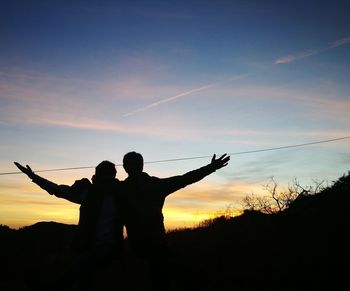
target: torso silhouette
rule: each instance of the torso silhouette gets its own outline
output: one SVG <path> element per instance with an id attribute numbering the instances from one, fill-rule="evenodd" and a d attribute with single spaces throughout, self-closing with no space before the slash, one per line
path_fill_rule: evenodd
<path id="1" fill-rule="evenodd" d="M 86 178 L 76 181 L 72 186 L 64 185 L 58 185 L 37 175 L 32 180 L 42 188 L 51 194 L 68 200 L 74 203 L 80 204 L 79 219 L 76 237 L 72 245 L 72 249 L 79 252 L 99 244 L 116 244 L 118 248 L 122 248 L 122 241 L 123 237 L 122 232 L 123 227 L 120 218 L 119 203 L 120 181 L 116 179 L 105 181 L 96 181 L 92 183 Z"/>
<path id="2" fill-rule="evenodd" d="M 211 164 L 189 172 L 183 175 L 166 178 L 160 178 L 151 176 L 144 172 L 128 177 L 122 184 L 121 196 L 122 214 L 123 220 L 127 230 L 128 238 L 132 247 L 137 254 L 141 256 L 146 256 L 150 254 L 158 248 L 166 247 L 166 239 L 164 223 L 164 219 L 162 211 L 166 197 L 170 194 L 188 185 L 196 182 L 215 171 Z"/>

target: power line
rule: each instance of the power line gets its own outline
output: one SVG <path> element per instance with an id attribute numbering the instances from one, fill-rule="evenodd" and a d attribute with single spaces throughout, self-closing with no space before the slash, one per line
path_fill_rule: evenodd
<path id="1" fill-rule="evenodd" d="M 306 146 L 325 143 L 348 139 L 350 138 L 350 136 L 346 136 L 344 137 L 331 139 L 312 142 L 299 144 L 290 145 L 277 147 L 270 148 L 245 151 L 229 153 L 226 155 L 239 155 L 255 153 L 270 151 L 286 149 Z M 213 155 L 208 155 L 206 156 L 201 156 L 182 158 L 178 158 L 163 160 L 159 160 L 147 162 L 144 163 L 152 163 L 169 162 L 185 160 L 189 160 L 207 158 L 211 158 L 212 156 Z"/>
<path id="2" fill-rule="evenodd" d="M 312 142 L 298 144 L 282 146 L 262 149 L 229 153 L 227 155 L 231 156 L 236 155 L 240 155 L 256 153 L 263 152 L 279 150 L 293 148 L 301 147 L 332 142 L 348 139 L 350 138 L 350 136 L 343 137 Z M 204 156 L 200 156 L 188 157 L 178 158 L 159 160 L 149 161 L 144 162 L 144 164 L 149 164 L 169 162 L 200 159 L 207 158 L 211 158 L 213 155 L 208 155 Z M 58 171 L 71 170 L 86 169 L 95 168 L 95 166 L 84 166 L 80 167 L 58 168 L 54 169 L 36 170 L 35 172 L 51 172 Z M 20 174 L 23 172 L 19 171 L 17 172 L 4 172 L 0 173 L 0 175 L 5 175 Z M 122 166 L 122 164 L 116 164 L 116 166 Z"/>

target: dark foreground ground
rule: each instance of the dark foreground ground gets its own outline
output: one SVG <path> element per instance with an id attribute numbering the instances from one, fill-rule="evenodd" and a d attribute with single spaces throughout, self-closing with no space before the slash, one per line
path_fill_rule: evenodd
<path id="1" fill-rule="evenodd" d="M 179 266 L 178 270 L 173 271 L 173 279 L 183 284 L 180 290 L 216 291 L 247 290 L 349 290 L 348 276 L 350 247 L 348 235 L 350 223 L 350 175 L 343 177 L 317 195 L 300 197 L 283 214 L 267 215 L 256 212 L 247 212 L 240 216 L 232 218 L 218 217 L 205 227 L 187 230 L 179 230 L 168 234 L 169 242 Z M 3 226 L 0 229 L 0 291 L 28 291 L 39 282 L 45 287 L 50 285 L 64 267 L 67 260 L 69 242 L 72 238 L 76 226 L 49 222 L 43 222 L 16 230 Z M 122 267 L 118 262 L 102 271 L 97 277 L 98 290 L 130 290 L 149 291 L 148 267 L 141 261 L 135 259 L 128 251 L 126 262 Z"/>

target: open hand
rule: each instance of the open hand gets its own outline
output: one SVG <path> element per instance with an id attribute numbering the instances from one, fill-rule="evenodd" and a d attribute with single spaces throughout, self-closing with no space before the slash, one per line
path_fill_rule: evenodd
<path id="1" fill-rule="evenodd" d="M 217 159 L 216 158 L 216 154 L 214 154 L 212 158 L 211 163 L 216 170 L 221 168 L 227 165 L 229 160 L 230 160 L 230 156 L 226 155 L 228 154 L 223 154 L 222 156 Z"/>
<path id="2" fill-rule="evenodd" d="M 24 173 L 30 178 L 33 178 L 35 174 L 34 173 L 30 167 L 28 166 L 30 165 L 26 165 L 26 167 L 23 166 L 17 162 L 14 162 L 14 163 L 17 167 L 19 169 Z"/>

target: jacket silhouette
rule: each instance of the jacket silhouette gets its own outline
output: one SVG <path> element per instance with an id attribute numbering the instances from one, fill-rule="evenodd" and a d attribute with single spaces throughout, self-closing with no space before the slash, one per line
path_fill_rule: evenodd
<path id="1" fill-rule="evenodd" d="M 176 191 L 189 185 L 199 181 L 216 170 L 211 164 L 206 166 L 182 175 L 166 178 L 160 178 L 151 176 L 143 171 L 137 175 L 126 178 L 123 183 L 122 200 L 124 221 L 127 229 L 128 238 L 133 248 L 137 251 L 139 255 L 147 255 L 147 252 L 153 248 L 164 246 L 166 243 L 166 239 L 164 223 L 164 219 L 162 211 L 166 197 Z"/>
<path id="2" fill-rule="evenodd" d="M 55 285 L 55 290 L 61 290 L 68 289 L 75 284 L 79 285 L 78 290 L 88 290 L 92 288 L 92 278 L 96 269 L 107 265 L 115 259 L 121 259 L 123 248 L 123 227 L 120 216 L 119 204 L 120 186 L 120 181 L 115 178 L 116 172 L 115 165 L 108 161 L 102 161 L 95 169 L 95 174 L 92 178 L 92 182 L 86 178 L 75 181 L 73 185 L 59 185 L 44 178 L 34 173 L 29 166 L 24 167 L 18 163 L 15 163 L 17 167 L 31 178 L 33 182 L 52 195 L 65 199 L 74 203 L 80 204 L 79 217 L 75 238 L 72 243 L 71 248 L 71 264 L 64 271 L 62 276 Z"/>
<path id="3" fill-rule="evenodd" d="M 123 166 L 128 176 L 122 183 L 121 199 L 123 207 L 122 212 L 123 220 L 126 227 L 128 239 L 132 249 L 138 256 L 149 261 L 151 272 L 153 286 L 153 290 L 164 290 L 169 281 L 169 275 L 171 267 L 169 264 L 169 250 L 166 239 L 166 233 L 164 225 L 164 219 L 162 211 L 166 197 L 176 191 L 189 185 L 199 181 L 222 167 L 226 166 L 230 158 L 224 155 L 217 159 L 213 156 L 211 163 L 205 166 L 182 175 L 165 178 L 160 178 L 151 176 L 143 171 L 143 159 L 141 154 L 134 152 L 128 152 L 123 159 Z"/>

